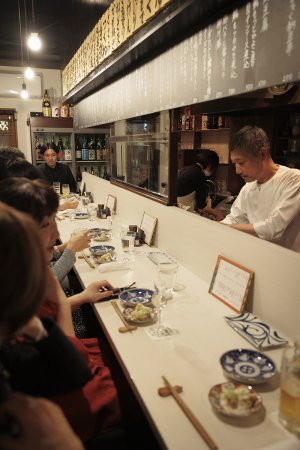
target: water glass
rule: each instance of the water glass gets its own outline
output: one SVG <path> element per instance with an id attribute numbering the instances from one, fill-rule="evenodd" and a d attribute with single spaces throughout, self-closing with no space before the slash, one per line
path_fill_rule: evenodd
<path id="1" fill-rule="evenodd" d="M 53 186 L 54 191 L 59 195 L 60 195 L 60 182 L 53 182 L 52 186 Z"/>
<path id="2" fill-rule="evenodd" d="M 287 347 L 283 352 L 281 366 L 280 397 L 279 414 L 279 420 L 287 429 L 296 434 L 300 435 L 300 344 L 299 342 L 293 346 Z"/>
<path id="3" fill-rule="evenodd" d="M 126 232 L 122 232 L 121 237 L 122 248 L 123 252 L 126 252 L 133 253 L 134 249 L 134 245 L 135 237 L 134 233 Z"/>
<path id="4" fill-rule="evenodd" d="M 70 188 L 69 184 L 62 184 L 62 193 L 63 197 L 68 197 L 70 194 Z"/>
<path id="5" fill-rule="evenodd" d="M 163 262 L 158 264 L 158 268 L 159 282 L 161 286 L 163 293 L 164 297 L 168 300 L 173 298 L 173 290 L 175 285 L 177 273 L 178 271 L 178 264 L 175 262 Z"/>

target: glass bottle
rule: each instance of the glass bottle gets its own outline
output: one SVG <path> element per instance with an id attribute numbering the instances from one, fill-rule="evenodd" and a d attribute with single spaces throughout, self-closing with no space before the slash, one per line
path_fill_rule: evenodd
<path id="1" fill-rule="evenodd" d="M 91 135 L 89 139 L 88 146 L 88 158 L 91 162 L 92 161 L 96 160 L 96 157 L 95 144 L 93 136 Z"/>
<path id="2" fill-rule="evenodd" d="M 65 160 L 65 154 L 64 147 L 61 136 L 60 136 L 58 140 L 58 145 L 57 143 L 58 151 L 58 160 Z"/>
<path id="3" fill-rule="evenodd" d="M 52 112 L 51 105 L 47 90 L 45 90 L 45 91 L 42 102 L 42 108 L 43 116 L 46 117 L 52 117 Z"/>
<path id="4" fill-rule="evenodd" d="M 86 160 L 85 161 L 89 160 L 89 151 L 87 143 L 87 138 L 85 135 L 83 139 L 82 150 L 82 160 Z"/>
<path id="5" fill-rule="evenodd" d="M 35 138 L 35 148 L 36 160 L 41 160 L 42 158 L 42 157 L 40 153 L 41 147 L 40 141 L 38 135 L 36 135 Z"/>
<path id="6" fill-rule="evenodd" d="M 80 142 L 78 137 L 76 137 L 75 152 L 76 161 L 77 160 L 81 160 L 82 158 L 82 152 Z"/>
<path id="7" fill-rule="evenodd" d="M 98 136 L 96 142 L 96 159 L 97 161 L 101 160 L 101 154 L 102 154 L 101 152 L 102 148 L 101 143 L 100 136 Z"/>
<path id="8" fill-rule="evenodd" d="M 108 180 L 110 179 L 109 175 L 107 171 L 106 164 L 104 167 L 103 175 L 103 179 Z"/>
<path id="9" fill-rule="evenodd" d="M 82 179 L 82 174 L 80 166 L 78 164 L 77 168 L 76 179 L 77 185 L 77 189 L 78 193 L 80 191 L 80 187 Z"/>

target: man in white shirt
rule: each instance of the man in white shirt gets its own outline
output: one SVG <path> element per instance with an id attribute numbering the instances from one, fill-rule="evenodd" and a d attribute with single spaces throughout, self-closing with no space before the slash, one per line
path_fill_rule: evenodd
<path id="1" fill-rule="evenodd" d="M 240 175 L 246 183 L 241 190 L 231 209 L 230 213 L 222 222 L 236 229 L 272 242 L 300 253 L 300 170 L 276 165 L 270 155 L 270 145 L 268 137 L 263 129 L 251 126 L 245 126 L 233 136 L 229 144 L 230 158 L 236 169 L 236 173 Z"/>

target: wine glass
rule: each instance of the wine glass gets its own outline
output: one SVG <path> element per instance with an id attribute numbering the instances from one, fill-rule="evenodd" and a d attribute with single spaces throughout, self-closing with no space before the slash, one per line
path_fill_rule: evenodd
<path id="1" fill-rule="evenodd" d="M 159 337 L 168 336 L 173 334 L 173 330 L 169 327 L 165 325 L 163 325 L 161 320 L 162 310 L 168 301 L 164 295 L 164 291 L 162 287 L 160 286 L 158 287 L 155 283 L 155 291 L 152 297 L 151 303 L 154 305 L 157 311 L 157 324 L 149 329 L 150 334 L 155 337 Z"/>
<path id="2" fill-rule="evenodd" d="M 170 262 L 162 262 L 158 264 L 158 272 L 159 280 L 163 294 L 164 298 L 167 300 L 169 300 L 173 298 L 173 290 L 175 285 L 177 273 L 178 271 L 178 266 L 177 262 L 173 261 L 168 261 Z"/>

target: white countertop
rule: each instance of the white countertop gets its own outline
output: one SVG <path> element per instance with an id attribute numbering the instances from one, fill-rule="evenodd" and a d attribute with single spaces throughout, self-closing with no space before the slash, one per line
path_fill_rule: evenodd
<path id="1" fill-rule="evenodd" d="M 286 448 L 289 442 L 297 444 L 297 440 L 281 426 L 278 420 L 279 393 L 277 376 L 267 383 L 255 386 L 262 398 L 265 410 L 247 419 L 234 419 L 215 415 L 208 400 L 208 393 L 212 385 L 226 381 L 219 361 L 222 354 L 229 350 L 237 348 L 254 348 L 225 323 L 224 316 L 237 314 L 217 299 L 208 293 L 208 284 L 180 265 L 176 282 L 184 285 L 185 289 L 174 294 L 174 298 L 168 302 L 162 313 L 162 321 L 179 332 L 169 337 L 155 339 L 147 333 L 148 327 L 140 327 L 134 332 L 121 334 L 118 329 L 122 324 L 109 301 L 96 303 L 95 311 L 128 378 L 152 425 L 165 447 L 171 450 L 199 450 L 209 448 L 183 413 L 172 397 L 161 398 L 156 391 L 163 385 L 162 374 L 173 384 L 181 385 L 183 389 L 181 396 L 217 444 L 220 450 L 258 450 L 282 442 L 282 449 Z M 85 261 L 81 259 L 76 261 L 76 269 L 84 286 L 95 280 L 106 279 L 116 287 L 126 286 L 135 281 L 137 286 L 153 289 L 153 284 L 157 279 L 156 265 L 147 258 L 147 252 L 157 250 L 152 247 L 142 246 L 134 250 L 135 255 L 133 269 L 103 273 L 89 267 Z M 61 233 L 62 242 L 67 240 L 72 228 L 81 226 L 92 228 L 104 226 L 99 222 L 85 220 L 73 221 L 64 220 L 57 223 Z M 265 353 L 280 367 L 281 349 L 274 349 Z M 120 256 L 120 239 L 113 239 L 107 243 L 115 246 L 117 252 Z"/>

